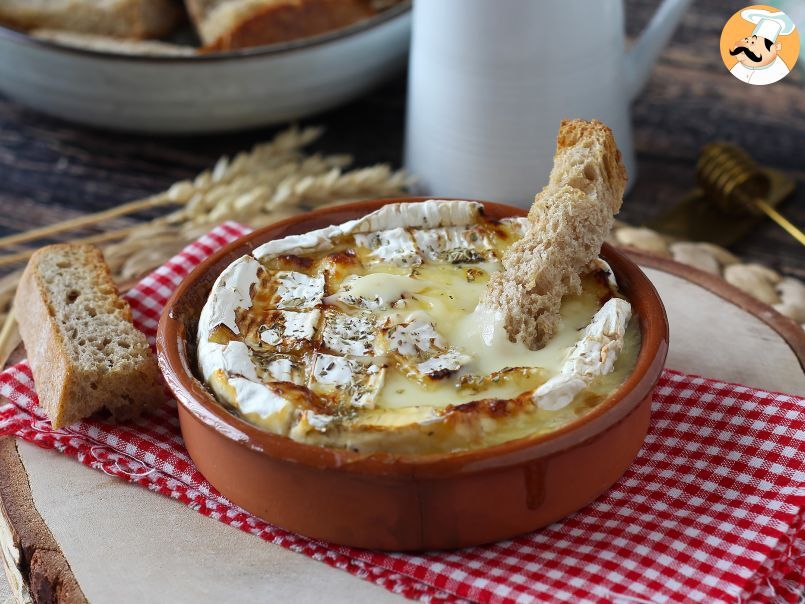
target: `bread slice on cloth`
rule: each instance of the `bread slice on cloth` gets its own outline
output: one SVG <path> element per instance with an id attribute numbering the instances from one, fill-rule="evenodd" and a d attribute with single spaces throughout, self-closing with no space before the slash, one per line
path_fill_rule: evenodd
<path id="1" fill-rule="evenodd" d="M 555 332 L 559 321 L 561 301 L 564 296 L 581 292 L 580 276 L 600 253 L 601 246 L 613 226 L 614 215 L 620 208 L 627 177 L 612 132 L 605 124 L 597 121 L 566 120 L 561 123 L 553 166 L 548 183 L 536 197 L 528 216 L 529 223 L 523 238 L 512 245 L 502 259 L 503 270 L 493 275 L 488 284 L 484 299 L 484 304 L 503 312 L 507 334 L 511 340 L 522 342 L 532 349 L 542 348 Z"/>
<path id="2" fill-rule="evenodd" d="M 58 244 L 39 249 L 31 258 L 24 272 L 15 297 L 15 312 L 32 370 L 41 407 L 45 409 L 55 429 L 68 425 L 105 408 L 116 419 L 127 419 L 164 400 L 165 396 L 157 363 L 144 335 L 133 326 L 129 304 L 120 297 L 100 250 L 92 245 Z"/>

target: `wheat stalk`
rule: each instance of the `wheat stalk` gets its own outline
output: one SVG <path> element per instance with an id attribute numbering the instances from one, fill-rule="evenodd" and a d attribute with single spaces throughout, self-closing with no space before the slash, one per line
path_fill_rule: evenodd
<path id="1" fill-rule="evenodd" d="M 73 240 L 104 244 L 104 254 L 116 279 L 121 282 L 136 277 L 161 264 L 186 245 L 214 226 L 226 220 L 236 220 L 253 227 L 258 227 L 302 211 L 328 203 L 371 197 L 395 196 L 404 193 L 409 183 L 407 175 L 383 165 L 350 170 L 353 159 L 348 154 L 306 155 L 303 148 L 322 134 L 322 128 L 310 127 L 301 129 L 293 127 L 280 133 L 271 141 L 254 146 L 250 151 L 219 159 L 211 169 L 203 171 L 193 179 L 178 182 L 162 193 L 99 213 L 1 239 L 0 243 L 13 244 L 89 226 L 148 208 L 177 205 L 179 209 L 149 222 Z M 0 278 L 0 324 L 5 326 L 21 271 Z M 18 264 L 30 258 L 32 249 L 0 256 L 0 266 Z"/>

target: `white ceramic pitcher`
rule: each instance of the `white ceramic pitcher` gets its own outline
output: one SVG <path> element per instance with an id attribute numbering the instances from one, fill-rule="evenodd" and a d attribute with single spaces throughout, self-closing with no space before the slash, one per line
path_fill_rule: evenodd
<path id="1" fill-rule="evenodd" d="M 415 0 L 409 80 L 406 134 L 406 168 L 418 178 L 423 192 L 440 196 L 469 197 L 527 205 L 546 181 L 551 167 L 557 129 L 562 118 L 600 119 L 613 129 L 632 183 L 636 175 L 629 111 L 631 101 L 642 88 L 653 65 L 691 0 L 664 0 L 637 42 L 627 52 L 624 36 L 624 7 L 620 0 Z"/>

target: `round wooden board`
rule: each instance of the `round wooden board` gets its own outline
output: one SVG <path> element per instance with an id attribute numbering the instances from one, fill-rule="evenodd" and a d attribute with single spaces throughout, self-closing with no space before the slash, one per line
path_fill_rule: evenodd
<path id="1" fill-rule="evenodd" d="M 325 592 L 331 602 L 400 602 L 401 597 L 329 566 L 288 551 L 204 517 L 180 503 L 90 469 L 62 455 L 10 439 L 0 440 L 0 494 L 3 510 L 0 532 L 23 552 L 22 570 L 12 568 L 12 575 L 22 575 L 41 601 L 80 602 L 138 602 L 147 601 L 203 602 L 269 600 L 318 601 Z M 671 326 L 670 368 L 760 388 L 805 395 L 805 332 L 796 324 L 718 278 L 667 259 L 630 251 L 653 281 L 665 303 Z"/>

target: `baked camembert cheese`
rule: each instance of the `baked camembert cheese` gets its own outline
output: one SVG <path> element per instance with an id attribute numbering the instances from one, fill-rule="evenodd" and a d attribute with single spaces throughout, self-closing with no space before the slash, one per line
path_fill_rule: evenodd
<path id="1" fill-rule="evenodd" d="M 491 274 L 501 269 L 500 261 L 507 248 L 521 237 L 527 219 L 487 220 L 481 205 L 470 201 L 435 201 L 390 204 L 358 220 L 266 243 L 232 263 L 217 279 L 199 319 L 197 360 L 203 379 L 223 406 L 252 424 L 302 442 L 357 451 L 426 454 L 478 448 L 550 431 L 586 413 L 607 397 L 633 369 L 640 343 L 629 302 L 620 294 L 612 272 L 603 260 L 596 260 L 582 277 L 582 293 L 563 298 L 559 328 L 545 347 L 535 351 L 508 338 L 499 311 L 479 303 Z"/>

